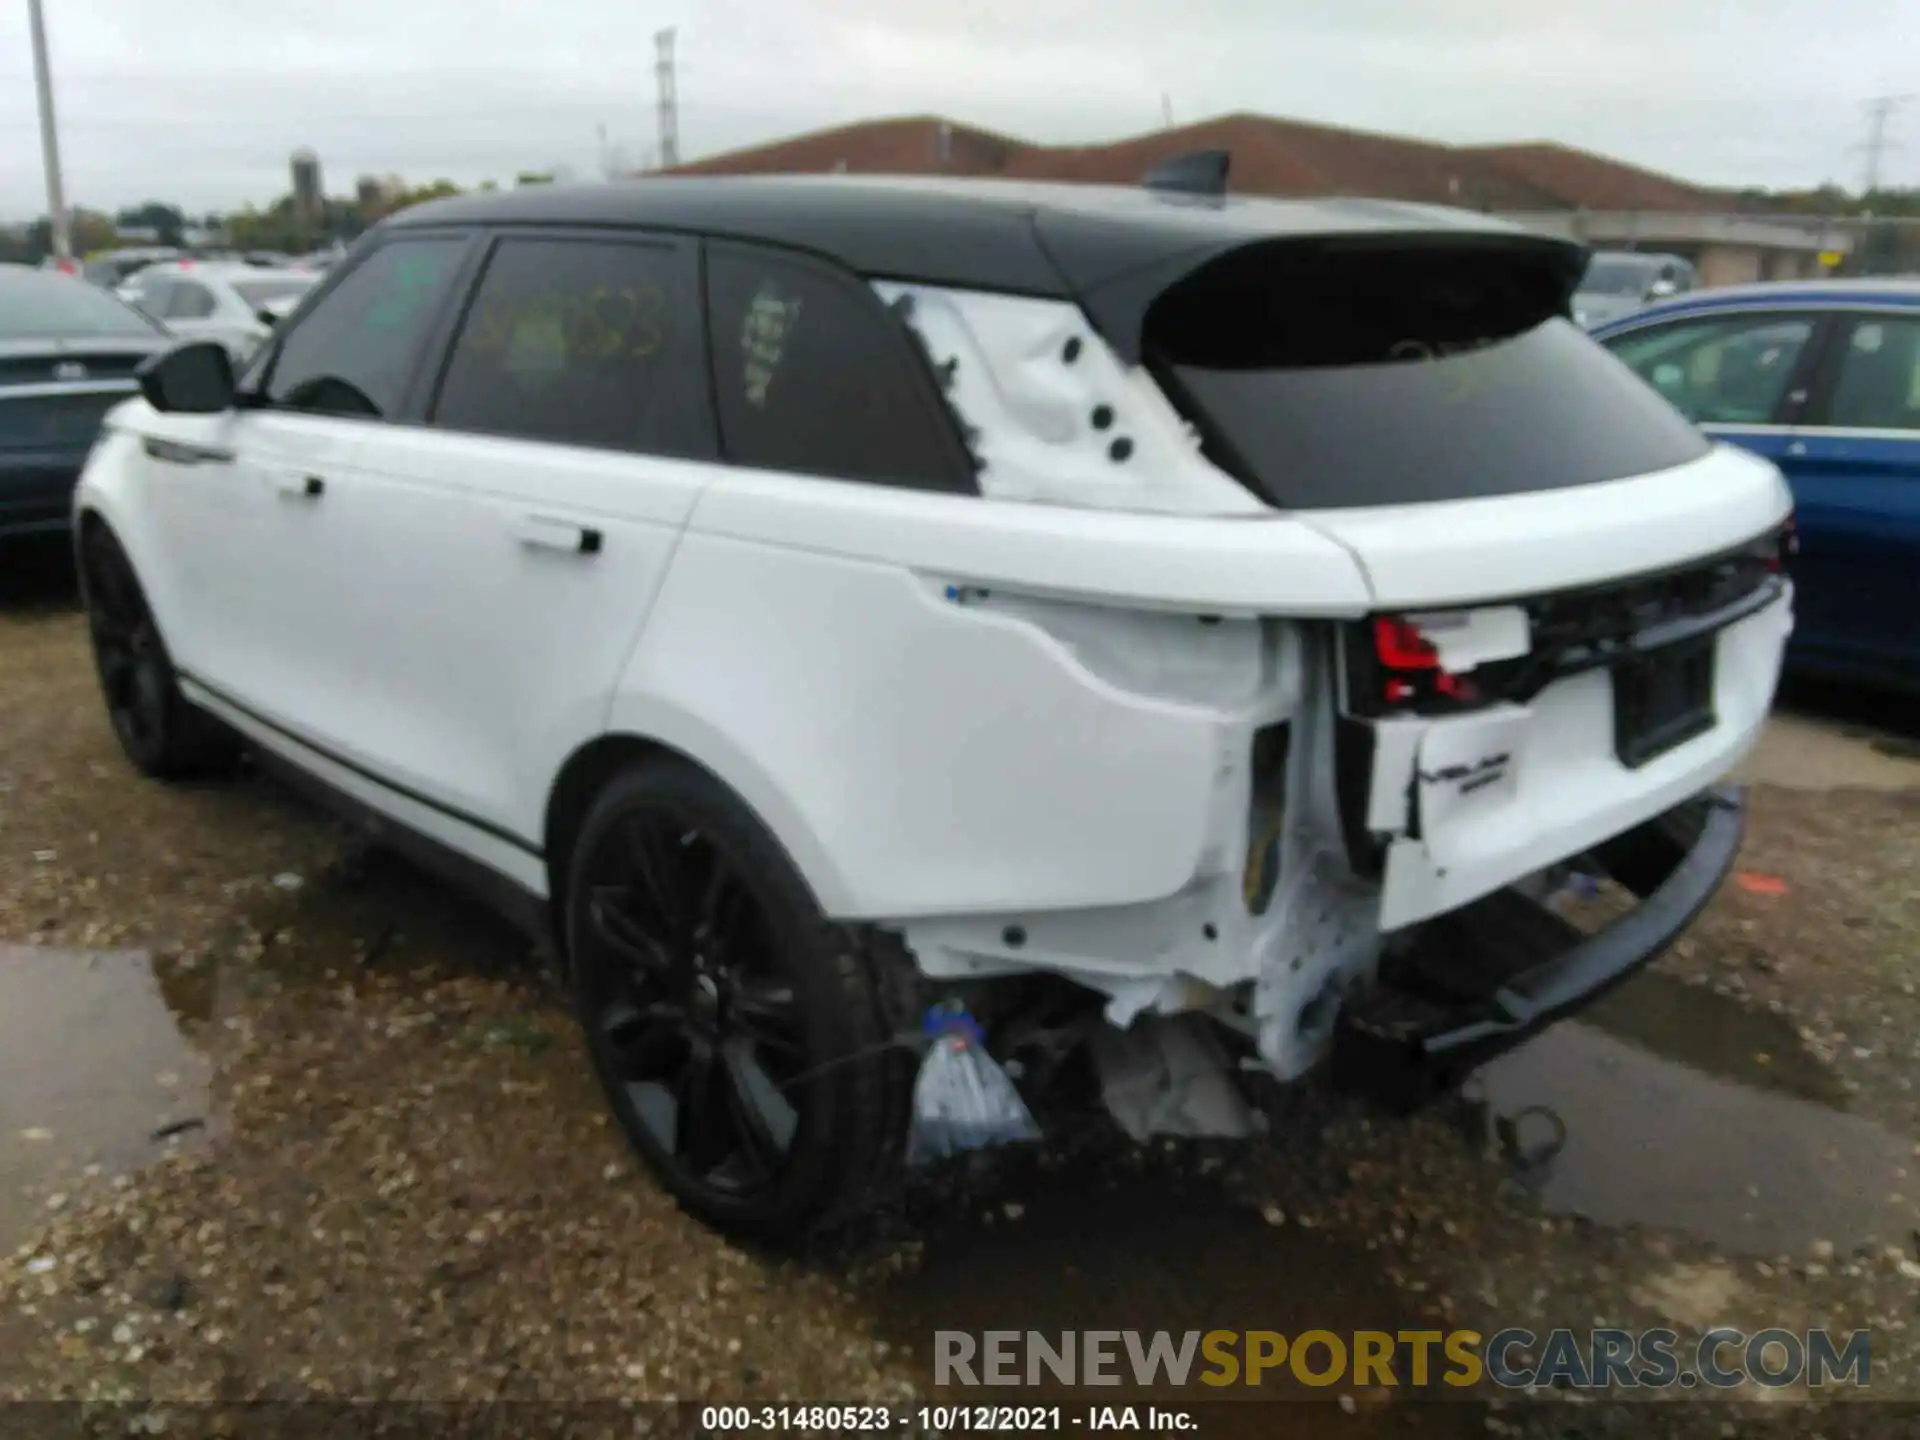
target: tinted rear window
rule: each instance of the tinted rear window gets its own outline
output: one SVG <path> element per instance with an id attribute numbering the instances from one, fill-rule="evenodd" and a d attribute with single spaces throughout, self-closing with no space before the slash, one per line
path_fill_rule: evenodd
<path id="1" fill-rule="evenodd" d="M 55 338 L 152 337 L 158 328 L 139 313 L 104 290 L 75 277 L 49 272 L 0 267 L 0 340 Z"/>
<path id="2" fill-rule="evenodd" d="M 1167 293 L 1148 316 L 1148 360 L 1201 431 L 1211 457 L 1276 507 L 1305 509 L 1444 501 L 1566 488 L 1668 468 L 1706 454 L 1707 442 L 1683 417 L 1563 316 L 1568 278 L 1545 251 L 1534 257 L 1514 248 L 1479 253 L 1356 253 L 1285 260 L 1251 255 Z"/>
<path id="3" fill-rule="evenodd" d="M 914 488 L 963 491 L 974 489 L 972 473 L 906 328 L 886 312 L 871 289 L 827 266 L 793 255 L 749 246 L 715 243 L 707 251 L 707 283 L 714 387 L 727 460 L 738 465 Z"/>

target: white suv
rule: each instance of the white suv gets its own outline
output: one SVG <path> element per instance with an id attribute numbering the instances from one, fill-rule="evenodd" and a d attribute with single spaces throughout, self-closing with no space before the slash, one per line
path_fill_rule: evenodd
<path id="1" fill-rule="evenodd" d="M 119 286 L 116 293 L 183 338 L 217 340 L 227 347 L 236 364 L 243 364 L 274 327 L 321 278 L 317 272 L 298 270 L 271 270 L 239 263 L 185 260 L 145 267 Z"/>
<path id="2" fill-rule="evenodd" d="M 922 1014 L 958 996 L 1033 1085 L 1052 1061 L 1093 1051 L 1120 1117 L 1136 1129 L 1234 1129 L 1234 1061 L 1291 1081 L 1330 1057 L 1336 1080 L 1409 1104 L 1634 971 L 1682 929 L 1732 864 L 1742 804 L 1713 785 L 1753 743 L 1770 705 L 1791 613 L 1779 549 L 1791 502 L 1773 467 L 1709 442 L 1566 318 L 1584 252 L 1471 214 L 1358 201 L 1278 203 L 1140 190 L 832 178 L 652 181 L 469 197 L 409 209 L 368 236 L 234 380 L 220 346 L 188 343 L 153 363 L 94 451 L 77 495 L 77 535 L 102 684 L 126 752 L 149 775 L 206 766 L 243 740 L 554 939 L 614 1109 L 636 1147 L 692 1210 L 734 1230 L 786 1234 L 859 1205 L 901 1164 Z M 1592 937 L 1535 903 L 1568 863 L 1606 868 L 1644 903 Z"/>

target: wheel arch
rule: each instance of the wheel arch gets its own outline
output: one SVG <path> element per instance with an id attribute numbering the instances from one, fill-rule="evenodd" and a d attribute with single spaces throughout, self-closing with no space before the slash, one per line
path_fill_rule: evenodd
<path id="1" fill-rule="evenodd" d="M 178 640 L 175 609 L 164 571 L 149 553 L 135 515 L 126 515 L 101 491 L 83 489 L 74 512 L 70 535 L 76 576 L 84 605 L 87 580 L 83 549 L 90 535 L 105 530 L 127 558 L 158 629 L 171 648 Z"/>
<path id="2" fill-rule="evenodd" d="M 716 737 L 699 738 L 675 733 L 670 740 L 657 732 L 622 730 L 602 734 L 579 745 L 561 765 L 548 792 L 542 827 L 550 909 L 556 945 L 565 950 L 564 904 L 574 845 L 595 796 L 612 778 L 631 766 L 655 759 L 674 759 L 701 771 L 727 789 L 779 843 L 812 892 L 816 902 L 830 918 L 846 914 L 850 893 L 844 878 L 797 809 L 762 770 Z"/>

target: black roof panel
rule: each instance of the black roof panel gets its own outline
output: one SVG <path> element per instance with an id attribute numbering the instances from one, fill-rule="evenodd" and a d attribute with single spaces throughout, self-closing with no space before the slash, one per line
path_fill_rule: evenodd
<path id="1" fill-rule="evenodd" d="M 1478 213 L 1414 204 L 1351 198 L 1273 200 L 1241 196 L 1209 197 L 1125 187 L 924 177 L 780 176 L 656 177 L 593 185 L 539 185 L 465 195 L 411 207 L 383 223 L 383 230 L 444 224 L 633 226 L 787 245 L 815 252 L 867 277 L 1091 302 L 1096 289 L 1106 292 L 1088 308 L 1111 342 L 1133 359 L 1139 319 L 1154 292 L 1217 256 L 1254 241 L 1359 239 L 1480 240 L 1527 249 L 1563 251 L 1571 285 L 1585 261 L 1582 246 L 1544 237 Z"/>
<path id="2" fill-rule="evenodd" d="M 815 250 L 865 275 L 1026 293 L 1067 295 L 1144 263 L 1156 263 L 1193 249 L 1214 251 L 1255 239 L 1393 233 L 1526 234 L 1486 215 L 1431 206 L 1361 199 L 1272 200 L 1238 196 L 1216 199 L 1125 187 L 912 177 L 836 176 L 650 177 L 598 185 L 538 185 L 455 197 L 408 208 L 385 223 L 393 227 L 454 223 L 639 226 L 761 240 Z"/>

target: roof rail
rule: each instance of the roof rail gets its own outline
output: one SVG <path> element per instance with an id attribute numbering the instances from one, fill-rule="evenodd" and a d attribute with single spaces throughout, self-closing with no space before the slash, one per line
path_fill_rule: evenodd
<path id="1" fill-rule="evenodd" d="M 1142 177 L 1141 184 L 1151 190 L 1206 196 L 1225 196 L 1231 153 L 1224 149 L 1191 152 L 1174 157 L 1152 168 Z"/>

